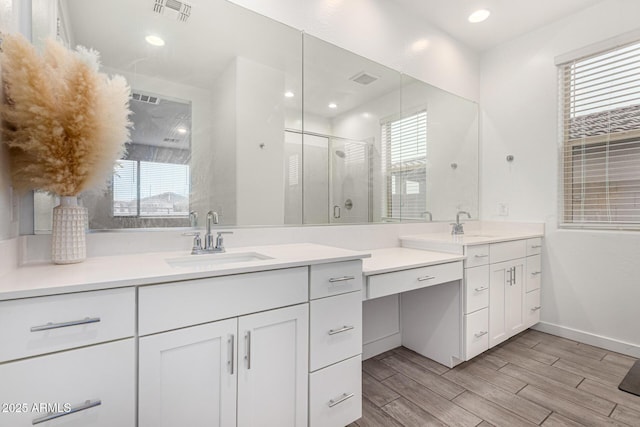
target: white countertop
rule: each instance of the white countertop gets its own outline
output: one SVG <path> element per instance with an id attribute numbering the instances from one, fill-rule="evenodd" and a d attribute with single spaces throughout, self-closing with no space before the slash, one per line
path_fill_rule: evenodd
<path id="1" fill-rule="evenodd" d="M 4 300 L 85 291 L 194 279 L 277 269 L 366 258 L 370 256 L 368 252 L 360 252 L 333 247 L 314 244 L 286 244 L 228 249 L 227 254 L 254 252 L 272 258 L 254 261 L 233 262 L 214 266 L 190 266 L 172 267 L 165 260 L 191 256 L 188 252 L 162 252 L 115 256 L 89 258 L 82 263 L 66 265 L 54 265 L 50 263 L 33 264 L 20 267 L 0 277 L 0 300 Z M 193 255 L 194 259 L 199 256 L 212 257 L 216 255 Z"/>
<path id="2" fill-rule="evenodd" d="M 466 259 L 463 255 L 417 249 L 413 249 L 397 247 L 367 251 L 371 253 L 371 257 L 363 260 L 363 274 L 366 276 L 385 273 L 402 270 L 458 261 Z"/>
<path id="3" fill-rule="evenodd" d="M 527 230 L 471 230 L 461 235 L 453 235 L 449 233 L 430 233 L 399 236 L 403 247 L 447 252 L 460 254 L 464 254 L 464 246 L 470 246 L 501 242 L 533 238 L 543 237 L 544 233 L 539 231 L 526 229 Z"/>

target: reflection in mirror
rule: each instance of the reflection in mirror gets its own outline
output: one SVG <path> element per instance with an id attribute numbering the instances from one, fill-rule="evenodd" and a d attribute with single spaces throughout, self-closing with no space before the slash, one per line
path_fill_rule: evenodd
<path id="1" fill-rule="evenodd" d="M 114 178 L 106 191 L 80 194 L 80 201 L 89 208 L 90 229 L 105 229 L 137 227 L 166 227 L 195 225 L 199 217 L 201 225 L 209 210 L 217 211 L 222 225 L 264 225 L 284 223 L 284 128 L 301 130 L 301 32 L 223 0 L 193 0 L 157 6 L 154 2 L 119 0 L 59 0 L 55 2 L 33 0 L 35 26 L 49 11 L 59 18 L 58 38 L 70 46 L 83 45 L 100 51 L 103 72 L 124 75 L 134 92 L 131 105 L 135 127 L 128 153 L 114 173 Z M 50 229 L 47 218 L 54 202 L 35 196 L 36 209 L 33 217 L 46 219 L 37 225 L 38 230 Z M 150 35 L 163 38 L 164 46 L 153 45 L 144 39 Z M 34 34 L 45 33 L 42 29 L 34 28 Z M 50 4 L 59 6 L 52 12 Z M 147 102 L 153 98 L 157 104 Z"/>
<path id="2" fill-rule="evenodd" d="M 383 206 L 381 151 L 382 138 L 380 123 L 386 117 L 400 114 L 400 91 L 402 82 L 400 73 L 314 37 L 304 34 L 304 131 L 288 145 L 291 151 L 302 152 L 304 161 L 302 185 L 303 201 L 302 222 L 306 224 L 379 222 L 384 219 L 381 207 Z"/>
<path id="3" fill-rule="evenodd" d="M 477 104 L 403 74 L 402 93 L 402 119 L 390 121 L 387 144 L 389 154 L 387 162 L 391 182 L 393 207 L 399 209 L 401 219 L 416 220 L 450 221 L 455 218 L 458 211 L 468 211 L 473 218 L 478 218 L 479 189 L 478 182 L 479 149 L 478 142 L 479 129 Z"/>
<path id="4" fill-rule="evenodd" d="M 452 220 L 459 209 L 478 217 L 478 112 L 476 104 L 223 0 L 190 0 L 165 3 L 122 0 L 34 0 L 34 39 L 57 29 L 58 37 L 70 46 L 83 45 L 100 51 L 104 72 L 125 76 L 135 94 L 131 102 L 136 130 L 126 158 L 122 159 L 107 190 L 84 193 L 79 199 L 89 208 L 90 229 L 202 226 L 208 210 L 217 211 L 222 225 L 248 226 Z M 35 232 L 48 232 L 53 201 L 44 194 L 34 195 Z M 162 37 L 165 46 L 155 46 L 144 40 L 149 35 Z"/>

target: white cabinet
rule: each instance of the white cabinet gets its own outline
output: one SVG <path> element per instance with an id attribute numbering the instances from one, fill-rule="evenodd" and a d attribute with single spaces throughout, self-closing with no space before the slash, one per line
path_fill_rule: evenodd
<path id="1" fill-rule="evenodd" d="M 37 425 L 80 427 L 135 426 L 135 418 L 135 333 L 135 288 L 118 289 L 0 301 L 0 403 L 10 406 L 0 408 L 0 426 L 13 427 Z"/>
<path id="2" fill-rule="evenodd" d="M 264 426 L 301 427 L 307 425 L 308 369 L 308 303 L 241 317 L 238 322 L 239 338 L 237 427 L 259 427 Z M 191 424 L 179 423 L 176 427 Z"/>
<path id="3" fill-rule="evenodd" d="M 230 319 L 140 338 L 139 345 L 139 427 L 200 426 L 231 426 L 236 424 L 236 406 L 237 368 L 236 353 L 237 319 Z"/>
<path id="4" fill-rule="evenodd" d="M 310 312 L 309 421 L 309 427 L 342 427 L 362 417 L 361 363 L 362 343 L 362 260 L 310 266 Z"/>
<path id="5" fill-rule="evenodd" d="M 76 427 L 132 427 L 136 426 L 135 413 L 135 340 L 129 339 L 41 356 L 8 363 L 0 364 L 0 403 L 7 406 L 0 415 L 0 427 L 24 427 L 34 425 Z"/>
<path id="6" fill-rule="evenodd" d="M 541 258 L 542 238 L 533 238 L 463 247 L 466 257 L 465 264 L 464 314 L 465 361 L 470 359 L 538 322 L 540 310 Z"/>
<path id="7" fill-rule="evenodd" d="M 305 426 L 307 418 L 308 345 L 308 303 L 191 327 L 140 338 L 139 361 L 139 427 L 222 426 Z"/>
<path id="8" fill-rule="evenodd" d="M 523 330 L 523 276 L 525 258 L 511 261 L 503 262 L 490 265 L 490 289 L 489 312 L 489 348 L 494 346 Z"/>

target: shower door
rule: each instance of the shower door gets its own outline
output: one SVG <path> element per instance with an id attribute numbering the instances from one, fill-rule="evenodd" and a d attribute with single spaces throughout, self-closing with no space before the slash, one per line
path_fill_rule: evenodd
<path id="1" fill-rule="evenodd" d="M 332 137 L 329 142 L 329 163 L 330 171 L 329 196 L 330 200 L 329 215 L 330 223 L 365 223 L 370 221 L 370 164 L 369 143 Z"/>

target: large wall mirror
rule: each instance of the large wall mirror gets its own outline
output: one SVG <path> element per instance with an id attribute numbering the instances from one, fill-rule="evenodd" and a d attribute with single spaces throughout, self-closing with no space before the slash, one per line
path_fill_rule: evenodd
<path id="1" fill-rule="evenodd" d="M 478 217 L 478 105 L 224 0 L 149 1 L 111 0 L 32 0 L 34 44 L 51 32 L 70 46 L 81 45 L 98 50 L 105 73 L 124 75 L 132 89 L 131 109 L 134 128 L 126 156 L 120 160 L 106 189 L 84 193 L 79 199 L 89 208 L 90 230 L 202 226 L 208 210 L 217 211 L 222 225 L 241 226 L 368 223 L 377 222 L 451 220 L 459 209 Z M 50 211 L 55 202 L 50 195 L 35 193 L 33 207 L 35 233 L 50 230 Z M 161 37 L 165 45 L 156 47 L 144 39 L 150 35 Z"/>

